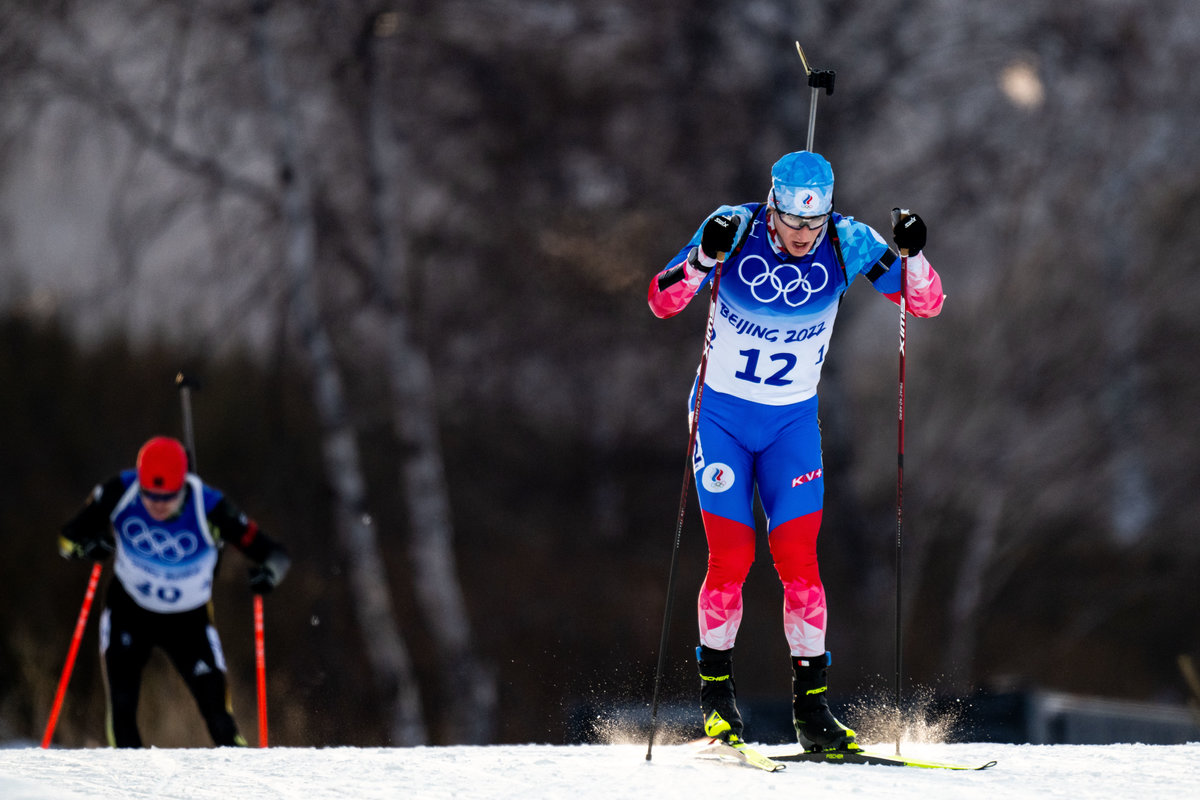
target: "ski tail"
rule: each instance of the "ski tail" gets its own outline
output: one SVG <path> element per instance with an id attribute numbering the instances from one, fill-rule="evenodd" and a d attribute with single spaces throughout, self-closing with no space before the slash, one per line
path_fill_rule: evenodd
<path id="1" fill-rule="evenodd" d="M 738 739 L 727 741 L 720 739 L 702 740 L 701 746 L 696 755 L 702 758 L 717 760 L 724 760 L 734 763 L 739 763 L 769 772 L 782 771 L 786 766 Z"/>

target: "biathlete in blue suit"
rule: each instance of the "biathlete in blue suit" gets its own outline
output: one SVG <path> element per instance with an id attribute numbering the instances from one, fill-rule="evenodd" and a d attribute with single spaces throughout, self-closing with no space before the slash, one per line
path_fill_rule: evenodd
<path id="1" fill-rule="evenodd" d="M 697 650 L 705 731 L 711 737 L 737 741 L 744 727 L 735 700 L 731 655 L 743 613 L 742 589 L 755 553 L 754 493 L 757 488 L 768 523 L 768 543 L 784 592 L 783 622 L 793 670 L 793 717 L 798 740 L 809 749 L 855 749 L 854 732 L 833 718 L 827 702 L 826 599 L 818 568 L 816 543 L 822 515 L 824 478 L 817 407 L 817 388 L 840 302 L 852 281 L 861 276 L 891 301 L 900 302 L 900 259 L 874 229 L 832 209 L 834 178 L 830 162 L 816 153 L 803 151 L 786 154 L 773 167 L 766 203 L 719 207 L 703 222 L 687 245 L 649 284 L 649 304 L 660 319 L 679 313 L 711 278 L 718 263 L 721 271 L 694 454 L 695 477 L 709 551 L 708 568 L 698 599 L 699 645 Z M 944 300 L 940 278 L 925 257 L 926 226 L 919 216 L 906 211 L 898 214 L 892 240 L 907 257 L 906 304 L 916 317 L 936 317 Z"/>
<path id="2" fill-rule="evenodd" d="M 115 580 L 110 583 L 100 622 L 100 647 L 108 696 L 107 733 L 111 747 L 142 747 L 137 712 L 142 673 L 154 646 L 164 650 L 196 701 L 214 743 L 219 746 L 246 746 L 232 715 L 224 657 L 212 616 L 212 582 L 223 542 L 230 542 L 256 564 L 250 571 L 250 590 L 263 594 L 279 584 L 290 567 L 290 558 L 282 546 L 268 537 L 222 493 L 188 472 L 188 459 L 183 445 L 171 437 L 153 437 L 139 451 L 135 470 L 127 470 L 95 487 L 85 507 L 61 529 L 59 552 L 66 558 L 100 561 L 115 553 Z"/>

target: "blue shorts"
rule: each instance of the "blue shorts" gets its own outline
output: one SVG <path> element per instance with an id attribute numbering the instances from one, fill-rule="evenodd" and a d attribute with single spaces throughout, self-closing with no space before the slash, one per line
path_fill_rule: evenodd
<path id="1" fill-rule="evenodd" d="M 756 486 L 768 521 L 768 531 L 790 520 L 821 510 L 823 506 L 823 474 L 817 397 L 787 406 L 772 406 L 749 401 L 706 387 L 702 399 L 698 432 L 693 462 L 700 506 L 703 511 L 754 527 L 754 491 Z"/>

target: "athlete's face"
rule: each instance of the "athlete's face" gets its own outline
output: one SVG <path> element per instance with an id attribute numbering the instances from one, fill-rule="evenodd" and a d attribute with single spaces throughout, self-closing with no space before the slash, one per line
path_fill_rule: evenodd
<path id="1" fill-rule="evenodd" d="M 156 521 L 164 521 L 177 514 L 183 501 L 184 491 L 182 490 L 172 495 L 163 495 L 142 490 L 141 495 L 142 502 L 150 516 Z"/>
<path id="2" fill-rule="evenodd" d="M 808 254 L 821 232 L 823 226 L 814 229 L 807 227 L 795 228 L 783 223 L 776 211 L 772 208 L 771 212 L 774 216 L 774 225 L 777 236 L 790 256 L 795 257 L 800 257 Z"/>

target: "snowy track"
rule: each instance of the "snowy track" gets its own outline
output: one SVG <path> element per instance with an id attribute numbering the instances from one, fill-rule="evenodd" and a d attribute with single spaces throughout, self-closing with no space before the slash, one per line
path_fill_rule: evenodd
<path id="1" fill-rule="evenodd" d="M 563 798 L 574 800 L 629 798 L 770 797 L 815 799 L 848 797 L 937 800 L 1064 798 L 1079 800 L 1138 797 L 1200 797 L 1200 743 L 1174 746 L 1119 745 L 1099 746 L 1049 746 L 981 744 L 913 745 L 904 749 L 906 756 L 973 763 L 996 759 L 998 766 L 983 772 L 928 771 L 908 768 L 790 764 L 785 772 L 772 773 L 695 759 L 688 745 L 656 746 L 652 763 L 645 762 L 645 745 L 522 745 L 363 749 L 358 748 L 238 750 L 220 749 L 119 751 L 22 748 L 0 750 L 0 798 L 7 800 L 74 800 L 78 798 L 181 800 L 318 800 L 325 798 Z M 783 752 L 788 748 L 762 746 L 767 754 Z"/>

